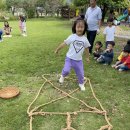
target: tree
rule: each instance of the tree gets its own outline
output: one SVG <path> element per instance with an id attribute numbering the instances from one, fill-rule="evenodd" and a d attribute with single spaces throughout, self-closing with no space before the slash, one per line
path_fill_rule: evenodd
<path id="1" fill-rule="evenodd" d="M 42 7 L 46 10 L 46 14 L 51 13 L 49 14 L 54 15 L 57 11 L 59 7 L 63 5 L 64 1 L 65 0 L 38 0 L 36 4 L 36 6 Z"/>
<path id="2" fill-rule="evenodd" d="M 12 8 L 12 13 L 14 14 L 15 9 L 18 8 L 24 8 L 29 18 L 34 17 L 35 13 L 35 5 L 37 1 L 38 0 L 6 0 L 7 8 L 7 9 Z"/>
<path id="3" fill-rule="evenodd" d="M 22 8 L 24 8 L 27 14 L 28 18 L 33 18 L 35 16 L 36 6 L 37 0 L 21 0 L 21 4 Z"/>
<path id="4" fill-rule="evenodd" d="M 104 21 L 105 16 L 107 12 L 110 8 L 121 8 L 128 7 L 128 6 L 130 2 L 127 0 L 122 0 L 124 1 L 120 0 L 98 0 L 98 6 L 99 4 L 102 9 L 102 21 Z M 73 1 L 76 6 L 83 6 L 87 4 L 89 4 L 89 0 L 88 1 L 84 0 L 75 0 Z"/>
<path id="5" fill-rule="evenodd" d="M 52 15 L 55 14 L 55 13 L 60 6 L 63 5 L 63 4 L 66 0 L 6 0 L 7 8 L 7 9 L 12 8 L 12 13 L 14 14 L 16 8 L 24 8 L 29 18 L 34 17 L 35 15 L 36 7 L 43 7 L 46 11 L 48 13 L 50 12 Z M 36 11 L 36 13 L 38 17 L 38 13 Z M 71 2 L 71 0 L 67 0 L 69 1 Z"/>
<path id="6" fill-rule="evenodd" d="M 77 6 L 83 6 L 89 3 L 88 1 L 84 0 L 73 0 L 74 5 Z"/>
<path id="7" fill-rule="evenodd" d="M 6 7 L 7 9 L 11 9 L 13 16 L 14 14 L 16 7 L 18 7 L 19 3 L 19 0 L 6 0 Z"/>
<path id="8" fill-rule="evenodd" d="M 0 0 L 0 8 L 1 10 L 5 9 L 6 6 L 5 1 L 6 0 Z"/>
<path id="9" fill-rule="evenodd" d="M 127 0 L 122 0 L 124 1 L 120 0 L 100 0 L 97 2 L 101 5 L 102 9 L 102 20 L 104 23 L 105 16 L 108 10 L 112 9 L 116 9 L 128 7 L 129 3 L 129 1 Z"/>

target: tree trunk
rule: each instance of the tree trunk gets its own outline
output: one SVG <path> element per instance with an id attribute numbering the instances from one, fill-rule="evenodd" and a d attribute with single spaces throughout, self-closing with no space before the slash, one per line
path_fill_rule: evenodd
<path id="1" fill-rule="evenodd" d="M 39 15 L 38 10 L 36 10 L 36 16 L 38 19 Z"/>
<path id="2" fill-rule="evenodd" d="M 108 9 L 107 4 L 104 4 L 102 10 L 102 21 L 103 23 Z"/>
<path id="3" fill-rule="evenodd" d="M 15 7 L 13 7 L 12 6 L 11 11 L 14 17 L 15 10 Z"/>

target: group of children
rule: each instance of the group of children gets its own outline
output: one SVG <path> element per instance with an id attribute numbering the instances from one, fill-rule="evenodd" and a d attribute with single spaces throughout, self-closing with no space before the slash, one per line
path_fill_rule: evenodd
<path id="1" fill-rule="evenodd" d="M 59 82 L 62 83 L 63 83 L 65 78 L 70 72 L 71 68 L 73 68 L 75 72 L 78 79 L 79 86 L 82 92 L 83 91 L 85 90 L 84 83 L 84 69 L 82 60 L 82 56 L 85 49 L 87 63 L 88 61 L 89 63 L 89 47 L 92 45 L 90 45 L 88 40 L 84 35 L 86 31 L 87 26 L 85 21 L 81 18 L 78 18 L 74 23 L 72 29 L 72 34 L 62 43 L 61 43 L 55 51 L 55 53 L 57 53 L 63 48 L 68 45 L 69 47 L 69 49 L 66 55 L 64 67 L 63 66 L 61 77 L 60 75 Z M 106 41 L 106 48 L 103 52 L 102 48 L 103 44 L 99 41 L 97 41 L 95 45 L 95 49 L 93 53 L 94 58 L 97 62 L 102 63 L 106 65 L 110 65 L 112 63 L 114 56 L 114 48 L 115 44 L 114 39 L 115 30 L 115 26 L 113 26 L 113 20 L 109 19 L 108 22 L 108 26 L 105 28 L 103 33 L 104 33 Z M 129 40 L 123 50 L 120 56 L 120 57 L 116 63 L 117 64 L 112 65 L 112 67 L 121 71 L 129 70 L 130 68 L 130 40 Z"/>
<path id="2" fill-rule="evenodd" d="M 106 65 L 108 65 L 112 63 L 114 56 L 113 50 L 114 44 L 114 42 L 109 42 L 109 44 L 108 44 L 106 49 L 103 52 L 102 47 L 102 43 L 99 41 L 97 41 L 95 46 L 95 50 L 93 54 L 94 55 L 94 59 L 98 60 L 97 61 L 97 62 L 102 63 Z M 130 40 L 128 40 L 127 43 L 123 49 L 121 53 L 117 59 L 117 62 L 113 65 L 111 66 L 114 68 L 120 70 L 118 71 L 123 71 L 130 70 Z"/>
<path id="3" fill-rule="evenodd" d="M 96 58 L 97 62 L 102 63 L 105 65 L 108 65 L 112 63 L 114 55 L 113 49 L 115 45 L 116 44 L 112 41 L 109 42 L 105 50 L 103 52 L 102 47 L 102 43 L 99 41 L 97 41 L 95 47 L 95 51 L 93 52 L 94 58 L 95 60 Z"/>
<path id="4" fill-rule="evenodd" d="M 9 21 L 4 21 L 4 26 L 3 31 L 1 28 L 0 33 L 0 42 L 2 42 L 3 41 L 2 36 L 4 34 L 3 38 L 4 37 L 12 37 L 11 33 L 12 29 L 12 26 L 11 28 L 8 22 Z M 25 16 L 20 15 L 19 18 L 19 26 L 21 33 L 22 36 L 27 36 L 26 29 L 26 20 Z"/>
<path id="5" fill-rule="evenodd" d="M 104 33 L 106 40 L 106 48 L 103 52 L 102 47 L 103 46 L 102 43 L 99 41 L 97 41 L 95 46 L 95 50 L 93 54 L 94 55 L 94 59 L 98 60 L 97 61 L 97 62 L 102 63 L 106 65 L 110 65 L 112 62 L 114 57 L 114 53 L 113 50 L 115 45 L 114 38 L 115 30 L 115 26 L 111 25 L 113 24 L 113 22 L 110 18 L 110 20 L 108 20 L 108 26 L 104 29 Z M 128 39 L 127 44 L 123 49 L 119 57 L 118 58 L 118 62 L 117 60 L 116 64 L 112 65 L 112 67 L 119 70 L 119 71 L 123 71 L 130 70 L 130 39 L 129 41 Z"/>
<path id="6" fill-rule="evenodd" d="M 105 45 L 106 48 L 103 52 L 102 48 L 103 44 L 99 41 L 97 41 L 95 45 L 95 49 L 93 53 L 94 57 L 95 60 L 96 58 L 97 62 L 102 63 L 106 65 L 108 65 L 112 63 L 114 55 L 113 49 L 115 45 L 114 38 L 115 30 L 115 26 L 113 26 L 113 21 L 112 19 L 108 19 L 107 24 L 108 22 L 108 26 L 105 28 L 103 33 L 105 37 L 104 36 L 106 44 Z"/>
<path id="7" fill-rule="evenodd" d="M 117 60 L 117 62 L 113 65 L 111 66 L 114 68 L 119 70 L 120 71 L 125 71 L 130 70 L 130 40 L 128 40 L 127 43 L 123 49 Z"/>

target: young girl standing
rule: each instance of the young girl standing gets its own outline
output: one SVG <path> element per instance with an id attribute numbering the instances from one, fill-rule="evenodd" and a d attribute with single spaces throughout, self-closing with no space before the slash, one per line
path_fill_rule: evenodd
<path id="1" fill-rule="evenodd" d="M 62 74 L 59 80 L 60 83 L 62 83 L 64 82 L 64 78 L 68 75 L 71 69 L 72 68 L 73 68 L 75 72 L 78 79 L 79 86 L 82 91 L 86 90 L 85 89 L 84 84 L 84 71 L 82 57 L 84 51 L 85 49 L 86 55 L 86 59 L 88 63 L 89 61 L 89 50 L 90 44 L 88 40 L 84 35 L 86 31 L 87 27 L 86 23 L 82 18 L 78 18 L 74 23 L 73 28 L 72 26 L 72 31 L 73 35 L 72 33 L 65 41 L 64 39 L 64 42 L 60 44 L 58 48 L 56 49 L 55 53 L 58 53 L 60 49 L 64 48 L 67 45 L 69 45 L 69 49 L 66 55 L 66 57 L 64 67 L 62 71 Z"/>
<path id="2" fill-rule="evenodd" d="M 27 36 L 26 29 L 26 18 L 24 16 L 20 15 L 19 18 L 19 27 L 22 34 L 22 36 Z"/>

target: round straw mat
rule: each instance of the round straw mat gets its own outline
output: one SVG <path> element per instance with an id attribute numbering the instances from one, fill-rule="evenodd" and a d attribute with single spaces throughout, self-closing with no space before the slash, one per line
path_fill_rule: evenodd
<path id="1" fill-rule="evenodd" d="M 20 92 L 18 88 L 16 87 L 6 87 L 0 90 L 0 97 L 3 98 L 7 99 L 10 98 L 17 96 Z"/>

